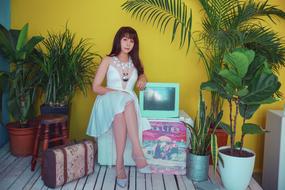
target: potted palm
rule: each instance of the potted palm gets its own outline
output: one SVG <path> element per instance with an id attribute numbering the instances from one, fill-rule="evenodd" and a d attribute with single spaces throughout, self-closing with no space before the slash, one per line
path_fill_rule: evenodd
<path id="1" fill-rule="evenodd" d="M 281 85 L 277 76 L 273 74 L 271 69 L 264 56 L 257 54 L 252 50 L 243 48 L 239 48 L 230 53 L 226 53 L 223 60 L 224 66 L 215 76 L 212 80 L 202 83 L 201 89 L 217 92 L 222 98 L 228 101 L 230 111 L 229 115 L 230 121 L 230 125 L 224 124 L 221 125 L 230 136 L 231 147 L 220 147 L 219 154 L 223 160 L 224 164 L 224 168 L 220 163 L 219 167 L 223 183 L 226 189 L 246 189 L 250 181 L 254 167 L 255 153 L 248 149 L 244 148 L 244 139 L 247 134 L 263 134 L 265 131 L 259 126 L 255 124 L 246 122 L 246 120 L 251 118 L 258 108 L 263 104 L 269 104 L 279 100 L 278 95 L 278 91 Z M 242 118 L 241 130 L 242 132 L 240 140 L 236 140 L 238 115 Z"/>
<path id="2" fill-rule="evenodd" d="M 177 36 L 180 41 L 180 48 L 187 44 L 187 52 L 189 49 L 191 39 L 193 41 L 204 66 L 209 80 L 216 76 L 214 73 L 221 69 L 223 57 L 226 51 L 231 51 L 237 47 L 246 47 L 264 55 L 267 59 L 268 63 L 276 70 L 285 65 L 284 57 L 285 47 L 277 33 L 272 29 L 266 26 L 265 22 L 255 22 L 258 20 L 264 20 L 267 16 L 269 22 L 276 24 L 279 18 L 285 20 L 285 12 L 275 5 L 272 5 L 269 0 L 263 1 L 245 0 L 196 0 L 201 4 L 203 16 L 202 23 L 203 30 L 195 33 L 199 35 L 192 38 L 191 29 L 192 31 L 192 11 L 183 1 L 167 0 L 154 0 L 150 1 L 134 0 L 126 0 L 122 6 L 122 9 L 141 21 L 152 22 L 153 26 L 158 28 L 165 33 L 167 27 L 170 27 L 172 31 L 172 42 Z M 211 91 L 211 103 L 210 110 L 216 117 L 223 106 L 223 102 L 218 93 Z M 219 145 L 226 145 L 228 136 L 223 130 L 218 128 L 216 131 Z"/>
<path id="3" fill-rule="evenodd" d="M 35 36 L 28 40 L 28 24 L 25 24 L 21 30 L 7 30 L 4 26 L 0 25 L 0 54 L 9 61 L 9 71 L 1 74 L 7 79 L 5 79 L 9 84 L 4 86 L 9 89 L 9 97 L 8 108 L 14 122 L 11 122 L 6 125 L 8 131 L 10 142 L 10 149 L 12 154 L 18 156 L 26 156 L 32 153 L 33 144 L 35 132 L 35 128 L 29 120 L 34 118 L 33 107 L 36 98 L 37 78 L 37 67 L 34 63 L 30 62 L 30 58 L 35 46 L 44 39 L 40 36 Z"/>
<path id="4" fill-rule="evenodd" d="M 194 124 L 190 124 L 186 123 L 187 128 L 189 129 L 191 134 L 190 138 L 190 142 L 188 150 L 187 161 L 187 177 L 194 181 L 204 181 L 208 179 L 209 159 L 210 155 L 209 148 L 211 145 L 211 152 L 214 168 L 216 171 L 216 167 L 218 158 L 217 136 L 216 138 L 215 132 L 216 128 L 220 124 L 223 113 L 222 110 L 218 115 L 218 117 L 214 117 L 213 112 L 208 115 L 206 113 L 206 106 L 200 91 L 200 98 L 197 117 L 194 122 Z M 214 124 L 214 128 L 210 132 L 210 125 Z"/>
<path id="5" fill-rule="evenodd" d="M 40 65 L 40 73 L 41 71 L 40 84 L 41 88 L 44 94 L 44 102 L 41 106 L 41 114 L 55 113 L 59 113 L 68 115 L 69 111 L 69 106 L 74 95 L 77 89 L 86 94 L 87 88 L 91 85 L 94 72 L 94 65 L 95 67 L 94 58 L 99 55 L 91 52 L 91 46 L 86 39 L 81 39 L 77 42 L 75 38 L 75 34 L 72 34 L 70 30 L 66 27 L 64 32 L 56 33 L 49 33 L 45 40 L 43 42 L 43 47 L 38 49 L 38 54 L 35 58 Z"/>
<path id="6" fill-rule="evenodd" d="M 263 1 L 245 0 L 197 0 L 201 6 L 203 15 L 202 24 L 203 30 L 195 33 L 199 35 L 193 38 L 191 33 L 192 27 L 192 9 L 187 7 L 184 1 L 166 0 L 153 0 L 149 1 L 135 0 L 126 0 L 122 5 L 122 9 L 141 21 L 145 21 L 148 23 L 153 23 L 153 27 L 157 27 L 161 31 L 165 33 L 167 27 L 170 27 L 172 31 L 172 43 L 177 36 L 180 41 L 180 47 L 187 45 L 187 50 L 189 50 L 190 42 L 192 40 L 197 49 L 205 67 L 208 79 L 210 80 L 214 77 L 214 73 L 221 68 L 224 53 L 237 47 L 243 46 L 262 54 L 266 57 L 269 64 L 275 69 L 277 69 L 284 65 L 285 46 L 281 42 L 277 32 L 266 26 L 266 23 L 258 22 L 255 20 L 264 20 L 267 16 L 269 22 L 277 24 L 278 19 L 285 19 L 285 12 L 275 5 L 272 5 L 269 0 Z M 211 105 L 210 109 L 216 116 L 222 108 L 223 103 L 218 94 L 212 91 L 211 96 Z"/>

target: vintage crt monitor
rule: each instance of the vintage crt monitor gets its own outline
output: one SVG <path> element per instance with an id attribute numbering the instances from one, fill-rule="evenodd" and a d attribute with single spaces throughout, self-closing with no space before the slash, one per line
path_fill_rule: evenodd
<path id="1" fill-rule="evenodd" d="M 140 102 L 140 110 L 143 117 L 154 119 L 178 118 L 179 116 L 179 84 L 177 83 L 147 83 L 145 90 L 141 91 L 139 96 Z"/>

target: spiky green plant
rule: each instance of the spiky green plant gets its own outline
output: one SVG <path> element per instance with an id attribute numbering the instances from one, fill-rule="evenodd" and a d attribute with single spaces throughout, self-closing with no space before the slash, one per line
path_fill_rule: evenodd
<path id="1" fill-rule="evenodd" d="M 81 39 L 77 42 L 73 33 L 66 27 L 64 32 L 54 33 L 49 33 L 45 40 L 43 42 L 43 48 L 38 48 L 38 56 L 36 56 L 37 61 L 40 65 L 41 75 L 40 81 L 42 89 L 45 94 L 44 103 L 57 106 L 69 104 L 77 89 L 86 94 L 88 88 L 92 83 L 92 79 L 94 74 L 94 70 L 96 66 L 94 58 L 99 55 L 90 51 L 93 46 L 85 39 Z"/>
<path id="2" fill-rule="evenodd" d="M 217 163 L 218 157 L 218 150 L 217 137 L 215 134 L 216 129 L 220 124 L 223 114 L 222 110 L 216 118 L 211 112 L 208 116 L 206 113 L 206 105 L 201 92 L 200 93 L 200 100 L 199 102 L 197 115 L 195 120 L 193 126 L 187 123 L 185 123 L 191 134 L 190 139 L 190 144 L 189 149 L 192 154 L 199 155 L 208 155 L 209 153 L 209 147 L 211 147 L 212 162 L 213 164 L 214 170 L 216 170 Z M 210 131 L 211 124 L 213 127 L 212 131 Z"/>

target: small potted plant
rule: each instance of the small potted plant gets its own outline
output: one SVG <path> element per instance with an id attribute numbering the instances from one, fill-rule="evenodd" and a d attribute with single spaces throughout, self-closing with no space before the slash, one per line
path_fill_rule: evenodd
<path id="1" fill-rule="evenodd" d="M 217 138 L 215 134 L 215 130 L 220 123 L 222 118 L 223 112 L 219 112 L 217 118 L 214 118 L 213 112 L 208 115 L 206 113 L 206 107 L 205 102 L 203 99 L 201 91 L 200 93 L 200 98 L 197 117 L 195 118 L 194 124 L 190 124 L 186 123 L 187 128 L 189 129 L 191 134 L 190 138 L 190 142 L 188 150 L 187 161 L 187 177 L 194 181 L 204 181 L 208 179 L 208 175 L 209 163 L 210 152 L 211 152 L 213 164 L 214 166 L 214 170 L 216 170 L 217 161 L 218 159 L 218 155 Z M 214 125 L 213 130 L 210 130 L 210 125 Z M 211 151 L 208 150 L 211 145 Z"/>
<path id="2" fill-rule="evenodd" d="M 74 96 L 77 89 L 86 94 L 87 89 L 92 83 L 92 79 L 94 75 L 94 69 L 95 67 L 94 58 L 99 55 L 91 52 L 92 47 L 87 40 L 82 38 L 77 41 L 74 34 L 66 27 L 64 32 L 56 33 L 49 33 L 45 40 L 43 42 L 43 48 L 38 48 L 38 52 L 35 60 L 40 64 L 40 73 L 41 71 L 40 84 L 41 88 L 44 94 L 44 102 L 41 106 L 41 114 L 56 113 L 64 114 L 68 115 L 72 97 Z"/>
<path id="3" fill-rule="evenodd" d="M 10 70 L 7 72 L 2 72 L 2 76 L 5 76 L 5 80 L 9 83 L 4 87 L 9 89 L 9 97 L 8 108 L 14 122 L 11 122 L 6 125 L 9 136 L 11 153 L 16 156 L 26 156 L 31 154 L 33 148 L 35 133 L 35 127 L 29 120 L 34 118 L 33 107 L 36 98 L 37 78 L 37 65 L 29 61 L 34 49 L 34 48 L 39 42 L 43 40 L 43 37 L 39 36 L 34 36 L 28 40 L 28 24 L 25 24 L 21 30 L 7 30 L 4 26 L 0 25 L 0 54 L 8 60 Z"/>
<path id="4" fill-rule="evenodd" d="M 243 48 L 238 48 L 232 52 L 225 54 L 223 61 L 224 63 L 223 67 L 212 80 L 201 84 L 201 89 L 217 92 L 223 98 L 228 101 L 230 113 L 229 111 L 230 124 L 228 125 L 223 123 L 222 126 L 229 135 L 231 144 L 230 147 L 219 147 L 219 154 L 223 160 L 224 164 L 224 167 L 219 164 L 219 168 L 224 187 L 227 189 L 246 189 L 251 179 L 254 166 L 255 157 L 255 153 L 248 149 L 244 148 L 244 139 L 247 134 L 263 134 L 265 131 L 259 126 L 255 124 L 246 122 L 247 119 L 250 119 L 257 110 L 262 104 L 269 104 L 279 100 L 278 93 L 281 84 L 280 83 L 277 76 L 273 74 L 264 56 L 257 54 L 251 50 Z M 237 129 L 238 125 L 237 121 L 239 116 L 242 118 L 241 130 L 242 132 L 240 140 L 236 140 Z"/>

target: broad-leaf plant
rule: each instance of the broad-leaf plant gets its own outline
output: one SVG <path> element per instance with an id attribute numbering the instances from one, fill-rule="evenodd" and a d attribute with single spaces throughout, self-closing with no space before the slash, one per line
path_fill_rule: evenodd
<path id="1" fill-rule="evenodd" d="M 9 96 L 9 103 L 8 101 L 9 112 L 15 121 L 19 121 L 21 125 L 19 126 L 24 126 L 28 119 L 32 119 L 30 118 L 33 117 L 33 105 L 35 101 L 36 88 L 38 83 L 37 65 L 32 62 L 30 58 L 34 51 L 36 45 L 44 39 L 40 36 L 34 36 L 28 39 L 28 33 L 29 25 L 25 24 L 21 30 L 8 30 L 2 25 L 0 25 L 0 53 L 3 57 L 7 59 L 9 64 L 9 72 L 2 72 L 1 76 L 5 76 L 5 77 L 8 82 Z"/>
<path id="2" fill-rule="evenodd" d="M 235 154 L 234 151 L 238 146 L 239 150 L 239 154 L 241 154 L 244 143 L 245 135 L 252 134 L 262 134 L 266 131 L 256 124 L 246 122 L 246 120 L 251 118 L 257 110 L 262 104 L 269 104 L 278 101 L 280 96 L 279 89 L 281 84 L 278 80 L 278 78 L 273 72 L 265 57 L 251 50 L 244 48 L 238 48 L 231 52 L 226 53 L 223 59 L 223 67 L 219 72 L 215 73 L 215 77 L 208 81 L 201 84 L 201 89 L 217 92 L 220 96 L 228 102 L 230 111 L 229 114 L 230 123 L 221 125 L 230 136 L 231 150 L 231 154 Z M 236 140 L 237 125 L 238 115 L 242 118 L 241 132 L 242 131 L 240 140 Z"/>

